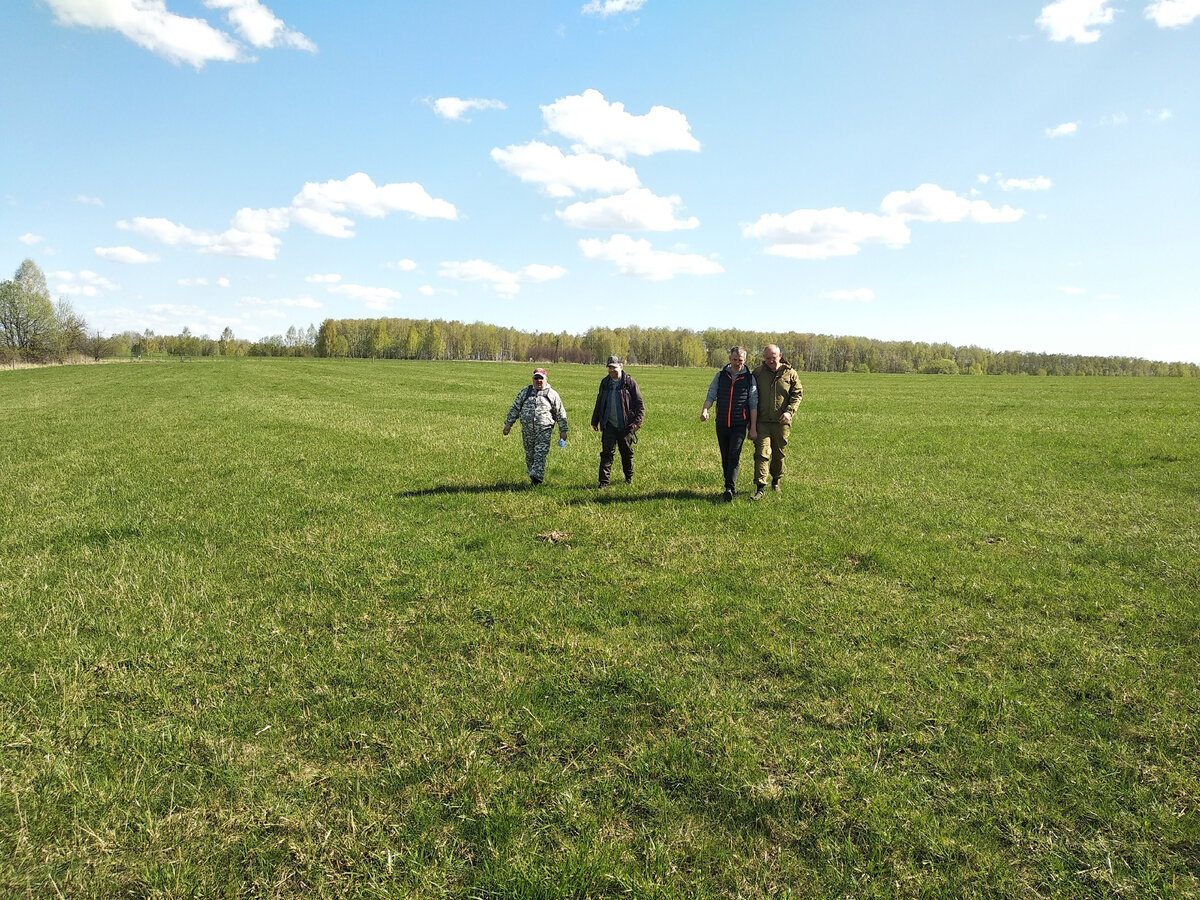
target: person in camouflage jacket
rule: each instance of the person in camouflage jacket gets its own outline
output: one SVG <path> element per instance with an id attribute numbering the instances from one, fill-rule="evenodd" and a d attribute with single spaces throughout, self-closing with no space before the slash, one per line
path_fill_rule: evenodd
<path id="1" fill-rule="evenodd" d="M 763 362 L 754 370 L 758 391 L 758 433 L 755 442 L 755 492 L 752 499 L 758 500 L 764 496 L 768 473 L 771 478 L 773 491 L 779 492 L 792 420 L 802 399 L 802 385 L 796 372 L 787 361 L 782 358 L 780 348 L 772 343 L 763 349 Z"/>
<path id="2" fill-rule="evenodd" d="M 560 439 L 565 442 L 568 430 L 565 408 L 559 395 L 549 384 L 545 370 L 540 368 L 534 370 L 530 384 L 519 391 L 506 417 L 503 434 L 508 436 L 514 423 L 520 419 L 528 474 L 532 484 L 539 485 L 544 481 L 546 459 L 551 445 L 553 428 L 557 421 L 560 431 Z"/>

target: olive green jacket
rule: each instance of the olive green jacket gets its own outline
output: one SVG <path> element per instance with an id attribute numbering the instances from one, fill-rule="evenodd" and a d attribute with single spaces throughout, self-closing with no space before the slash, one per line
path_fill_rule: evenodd
<path id="1" fill-rule="evenodd" d="M 773 372 L 761 362 L 754 370 L 758 391 L 758 423 L 779 422 L 785 412 L 794 416 L 802 399 L 802 385 L 796 372 L 785 360 L 781 360 L 777 369 Z"/>

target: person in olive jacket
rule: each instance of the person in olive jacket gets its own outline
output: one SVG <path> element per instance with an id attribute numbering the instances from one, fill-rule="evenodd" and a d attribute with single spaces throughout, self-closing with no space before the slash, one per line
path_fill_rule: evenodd
<path id="1" fill-rule="evenodd" d="M 752 499 L 759 501 L 764 495 L 769 471 L 773 491 L 779 492 L 792 420 L 802 399 L 802 385 L 794 368 L 782 357 L 780 348 L 773 343 L 764 348 L 762 362 L 753 372 L 758 387 L 758 435 L 755 441 L 755 492 Z"/>
<path id="2" fill-rule="evenodd" d="M 644 404 L 640 389 L 634 379 L 624 372 L 621 358 L 611 355 L 607 361 L 608 375 L 601 381 L 591 421 L 593 430 L 601 432 L 601 448 L 598 478 L 598 486 L 603 489 L 609 484 L 615 450 L 619 450 L 625 482 L 631 484 L 634 472 L 634 446 L 636 435 L 644 421 Z"/>

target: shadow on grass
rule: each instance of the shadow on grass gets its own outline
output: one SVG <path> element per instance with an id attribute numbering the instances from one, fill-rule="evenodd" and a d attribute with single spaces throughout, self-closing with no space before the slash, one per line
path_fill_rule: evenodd
<path id="1" fill-rule="evenodd" d="M 688 502 L 702 502 L 716 503 L 721 502 L 721 494 L 717 492 L 683 489 L 635 493 L 632 489 L 615 487 L 601 491 L 594 487 L 576 488 L 567 488 L 574 492 L 578 492 L 579 496 L 568 498 L 565 502 L 570 505 L 579 504 L 616 504 L 660 500 L 674 500 Z M 396 492 L 397 499 L 438 496 L 520 493 L 551 490 L 553 486 L 537 486 L 527 483 L 501 483 L 486 485 L 441 485 L 415 490 Z"/>

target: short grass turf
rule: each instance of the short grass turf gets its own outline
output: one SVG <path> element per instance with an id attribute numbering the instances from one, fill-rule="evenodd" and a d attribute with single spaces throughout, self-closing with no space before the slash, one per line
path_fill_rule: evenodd
<path id="1" fill-rule="evenodd" d="M 1191 380 L 808 375 L 782 494 L 724 504 L 713 428 L 698 421 L 711 371 L 634 368 L 648 404 L 634 484 L 595 491 L 599 441 L 588 425 L 600 367 L 550 366 L 572 422 L 569 447 L 552 449 L 545 486 L 527 485 L 518 433 L 502 436 L 503 418 L 530 365 L 245 359 L 71 367 L 0 373 L 0 894 L 15 897 L 1183 897 L 1200 895 L 1200 667 L 1200 383 Z M 742 464 L 743 497 L 751 492 L 752 446 Z"/>

